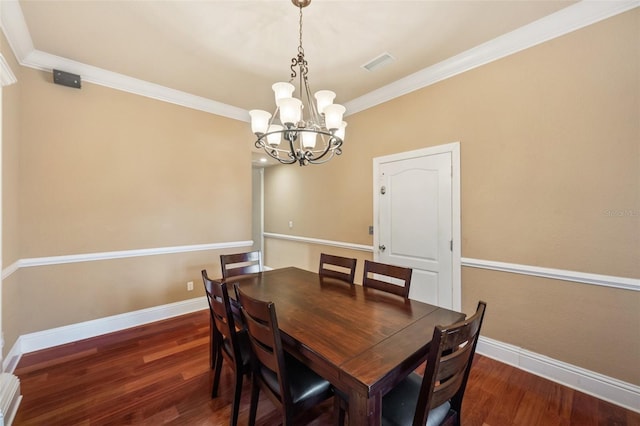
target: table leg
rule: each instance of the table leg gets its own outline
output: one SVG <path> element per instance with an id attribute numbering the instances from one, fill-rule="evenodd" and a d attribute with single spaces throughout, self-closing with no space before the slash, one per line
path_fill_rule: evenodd
<path id="1" fill-rule="evenodd" d="M 369 397 L 352 391 L 349 395 L 349 425 L 378 426 L 381 424 L 381 395 L 379 394 L 370 395 Z"/>

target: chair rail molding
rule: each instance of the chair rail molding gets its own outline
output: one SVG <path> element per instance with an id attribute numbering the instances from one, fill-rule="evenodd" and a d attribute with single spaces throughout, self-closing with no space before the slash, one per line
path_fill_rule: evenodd
<path id="1" fill-rule="evenodd" d="M 319 239 L 307 237 L 266 232 L 262 234 L 266 238 L 270 238 L 313 244 L 329 246 L 368 252 L 373 252 L 373 246 L 331 240 Z"/>
<path id="2" fill-rule="evenodd" d="M 574 271 L 542 267 L 509 263 L 503 262 L 475 259 L 462 257 L 462 266 L 476 268 L 492 270 L 503 272 L 534 276 L 551 279 L 569 281 L 615 288 L 634 291 L 640 291 L 640 279 L 604 275 Z"/>
<path id="3" fill-rule="evenodd" d="M 620 289 L 636 291 L 640 291 L 640 279 L 613 276 L 558 269 L 478 259 L 461 257 L 461 266 L 475 268 L 494 270 L 496 271 L 554 279 L 615 288 Z M 367 252 L 373 252 L 373 246 L 344 242 L 291 235 L 265 232 L 263 237 L 284 240 L 302 243 L 322 245 Z"/>
<path id="4" fill-rule="evenodd" d="M 200 251 L 217 250 L 231 248 L 249 247 L 253 246 L 253 241 L 248 240 L 246 241 L 238 241 L 177 246 L 116 251 L 69 255 L 45 257 L 20 259 L 2 270 L 2 279 L 5 279 L 21 268 L 61 264 L 107 260 L 135 257 L 191 252 Z"/>

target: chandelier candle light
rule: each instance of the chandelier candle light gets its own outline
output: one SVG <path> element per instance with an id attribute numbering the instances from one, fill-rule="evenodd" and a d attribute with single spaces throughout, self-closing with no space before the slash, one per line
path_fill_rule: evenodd
<path id="1" fill-rule="evenodd" d="M 337 94 L 328 90 L 320 90 L 314 94 L 314 103 L 308 81 L 308 66 L 302 45 L 302 9 L 310 4 L 311 0 L 291 0 L 294 5 L 299 8 L 299 43 L 297 56 L 291 59 L 291 79 L 287 82 L 278 82 L 272 86 L 275 96 L 276 109 L 273 114 L 262 110 L 250 110 L 252 132 L 257 136 L 255 146 L 262 149 L 273 158 L 284 164 L 292 164 L 298 162 L 301 166 L 309 164 L 320 164 L 328 161 L 335 155 L 340 155 L 347 124 L 342 120 L 346 107 L 332 102 Z M 299 80 L 300 99 L 293 97 L 295 87 L 292 83 L 297 76 Z M 279 123 L 273 123 L 279 111 Z M 307 117 L 302 113 L 307 110 Z M 283 145 L 282 138 L 286 141 Z"/>

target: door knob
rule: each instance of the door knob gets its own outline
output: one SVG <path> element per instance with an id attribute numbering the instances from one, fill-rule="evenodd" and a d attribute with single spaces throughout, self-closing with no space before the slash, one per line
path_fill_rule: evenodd
<path id="1" fill-rule="evenodd" d="M 378 247 L 380 251 L 385 251 L 386 248 L 385 245 L 379 245 L 379 247 Z"/>

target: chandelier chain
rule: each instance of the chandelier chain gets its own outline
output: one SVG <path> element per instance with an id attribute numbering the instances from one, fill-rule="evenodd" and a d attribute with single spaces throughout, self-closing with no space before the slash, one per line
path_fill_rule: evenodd
<path id="1" fill-rule="evenodd" d="M 298 52 L 304 55 L 304 51 L 302 46 L 303 28 L 303 9 L 301 5 L 299 8 L 299 41 Z"/>
<path id="2" fill-rule="evenodd" d="M 333 101 L 335 93 L 325 90 L 312 94 L 308 79 L 308 67 L 303 46 L 303 10 L 312 0 L 292 0 L 293 4 L 299 7 L 299 42 L 297 54 L 290 61 L 291 78 L 288 83 L 277 83 L 272 86 L 276 96 L 276 108 L 273 114 L 260 110 L 251 110 L 252 129 L 257 138 L 255 142 L 256 148 L 262 148 L 271 157 L 283 164 L 299 163 L 301 167 L 308 164 L 321 164 L 327 162 L 335 155 L 341 155 L 344 135 L 345 122 L 340 126 L 341 119 L 345 109 L 342 105 L 336 104 L 331 113 L 331 127 L 328 126 L 328 116 L 324 114 L 330 107 L 334 107 Z M 300 99 L 292 97 L 296 78 L 299 80 Z M 274 124 L 274 119 L 279 111 L 281 124 Z M 319 110 L 321 99 L 323 103 L 323 111 Z M 288 90 L 288 97 L 280 95 Z M 281 137 L 285 142 L 285 146 L 281 146 Z M 284 114 L 286 101 L 287 116 Z M 302 109 L 307 112 L 303 116 Z M 316 96 L 317 103 L 313 101 Z"/>

